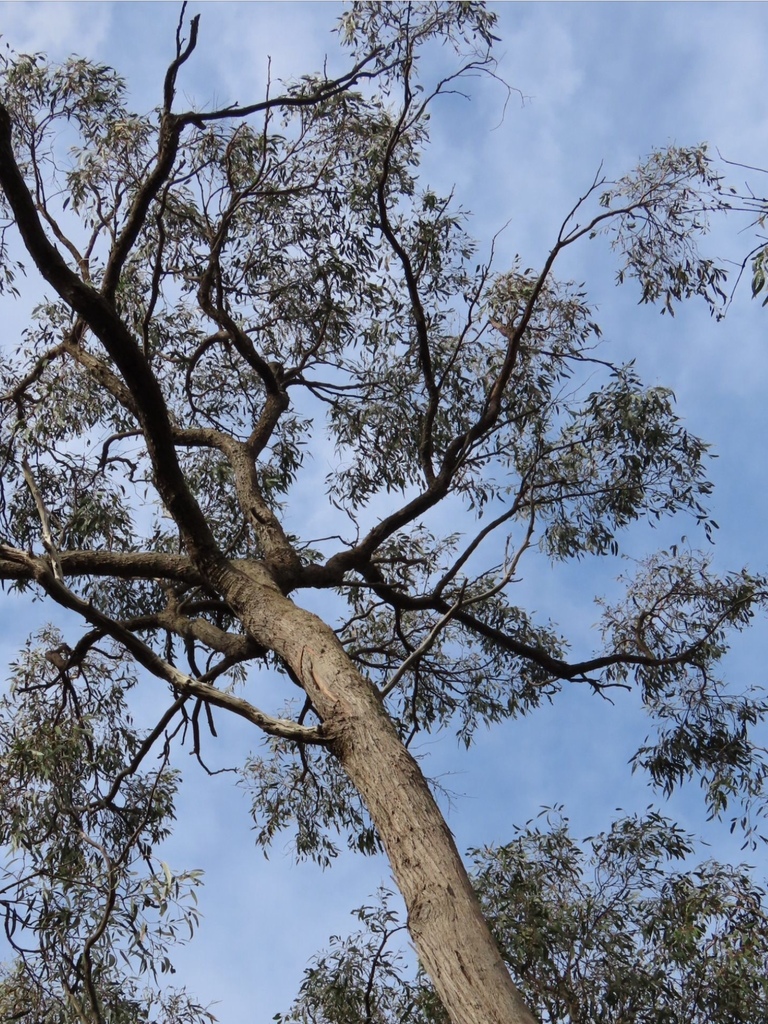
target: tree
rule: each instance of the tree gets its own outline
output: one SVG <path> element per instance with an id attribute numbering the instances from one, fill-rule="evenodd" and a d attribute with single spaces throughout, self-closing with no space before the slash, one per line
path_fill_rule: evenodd
<path id="1" fill-rule="evenodd" d="M 683 1021 L 695 1024 L 759 1024 L 768 1012 L 768 910 L 764 890 L 755 884 L 747 869 L 708 861 L 682 871 L 678 865 L 694 851 L 694 839 L 656 811 L 618 819 L 608 831 L 578 845 L 558 810 L 542 812 L 546 827 L 530 821 L 507 846 L 474 851 L 474 882 L 507 964 L 521 983 L 521 992 L 540 1020 L 568 1024 L 653 1024 Z M 384 890 L 376 904 L 356 911 L 363 928 L 349 939 L 339 939 L 307 969 L 301 991 L 289 1015 L 279 1019 L 296 1024 L 351 1024 L 362 1021 L 437 1024 L 447 1020 L 426 978 L 410 974 L 396 939 L 404 930 Z"/>
<path id="2" fill-rule="evenodd" d="M 12 301 L 19 267 L 30 264 L 49 289 L 16 353 L 3 353 L 0 577 L 79 616 L 86 630 L 68 639 L 50 628 L 29 641 L 15 667 L 2 718 L 2 842 L 10 852 L 3 888 L 7 932 L 19 956 L 2 996 L 18 1020 L 196 1020 L 204 1011 L 178 994 L 156 1009 L 134 979 L 169 965 L 167 948 L 181 924 L 194 925 L 194 875 L 175 877 L 153 855 L 172 822 L 176 750 L 186 738 L 198 755 L 214 708 L 240 716 L 270 737 L 269 752 L 246 765 L 260 842 L 292 825 L 298 854 L 329 862 L 339 835 L 364 852 L 384 846 L 408 909 L 408 929 L 439 998 L 454 1022 L 531 1021 L 493 941 L 457 850 L 409 745 L 418 731 L 454 725 L 467 744 L 479 724 L 527 714 L 567 685 L 639 687 L 657 732 L 635 758 L 667 790 L 697 774 L 714 814 L 741 800 L 743 826 L 753 829 L 762 809 L 765 764 L 749 730 L 767 710 L 762 694 L 729 691 L 716 675 L 731 630 L 743 628 L 765 597 L 765 580 L 744 570 L 717 579 L 702 556 L 675 548 L 640 565 L 621 605 L 604 609 L 605 650 L 568 661 L 566 640 L 514 603 L 512 584 L 535 543 L 555 561 L 619 551 L 623 528 L 638 520 L 689 512 L 709 532 L 704 443 L 683 429 L 668 389 L 644 387 L 633 367 L 614 364 L 595 349 L 600 330 L 580 288 L 554 279 L 557 258 L 577 242 L 608 234 L 621 256 L 620 276 L 638 280 L 643 300 L 670 310 L 685 297 L 721 301 L 724 270 L 696 250 L 709 213 L 726 206 L 704 148 L 670 147 L 616 182 L 599 177 L 566 219 L 542 268 L 498 271 L 476 254 L 463 211 L 420 181 L 418 167 L 434 102 L 474 73 L 492 72 L 493 16 L 479 4 L 462 4 L 353 4 L 339 27 L 351 64 L 340 76 L 309 75 L 246 106 L 177 111 L 176 80 L 195 50 L 199 21 L 181 19 L 159 110 L 148 118 L 131 113 L 117 73 L 75 58 L 57 68 L 30 54 L 6 58 L 0 114 L 0 188 L 4 196 L 3 285 Z M 339 516 L 337 535 L 317 541 L 294 533 L 290 501 L 326 431 L 337 451 L 326 494 Z M 259 670 L 279 673 L 300 704 L 270 715 L 250 699 Z M 141 731 L 128 708 L 140 672 L 158 680 L 156 724 Z M 294 600 L 308 589 L 333 595 L 326 623 Z M 436 511 L 447 508 L 463 528 L 454 535 L 440 528 Z"/>

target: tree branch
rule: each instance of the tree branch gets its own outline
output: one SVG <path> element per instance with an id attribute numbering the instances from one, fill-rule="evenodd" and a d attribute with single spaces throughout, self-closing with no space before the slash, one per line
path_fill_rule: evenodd
<path id="1" fill-rule="evenodd" d="M 129 652 L 138 663 L 153 675 L 168 682 L 179 695 L 191 696 L 235 714 L 257 726 L 267 734 L 302 743 L 325 744 L 329 742 L 321 725 L 316 727 L 303 727 L 288 719 L 276 718 L 263 712 L 245 700 L 185 674 L 166 661 L 122 624 L 110 618 L 74 593 L 53 575 L 51 568 L 40 559 L 30 555 L 24 556 L 34 579 L 56 603 L 78 613 L 83 619 L 110 636 Z"/>
<path id="2" fill-rule="evenodd" d="M 60 555 L 54 542 L 49 514 L 40 490 L 36 482 L 27 458 L 23 456 L 21 462 L 24 477 L 34 501 L 40 519 L 43 545 L 48 555 L 52 572 L 56 580 L 61 583 L 64 579 Z"/>
<path id="3" fill-rule="evenodd" d="M 172 581 L 195 586 L 203 585 L 205 581 L 187 556 L 168 554 L 160 552 L 121 552 L 102 550 L 58 551 L 63 577 L 114 577 L 120 579 L 152 579 Z M 27 552 L 8 545 L 0 544 L 0 580 L 31 581 L 36 577 Z"/>

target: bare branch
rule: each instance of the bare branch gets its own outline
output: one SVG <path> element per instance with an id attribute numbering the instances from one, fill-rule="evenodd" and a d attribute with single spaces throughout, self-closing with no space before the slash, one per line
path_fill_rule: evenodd
<path id="1" fill-rule="evenodd" d="M 12 132 L 10 116 L 6 108 L 0 103 L 0 184 L 14 213 L 16 223 L 26 247 L 43 277 L 54 287 L 62 299 L 84 319 L 117 365 L 135 403 L 162 498 L 179 525 L 189 550 L 208 563 L 221 565 L 223 559 L 208 522 L 186 484 L 173 444 L 170 417 L 161 387 L 136 341 L 105 295 L 96 292 L 69 269 L 61 256 L 45 235 L 29 192 L 16 162 L 11 142 Z M 150 175 L 146 182 L 149 189 L 156 176 Z"/>
<path id="2" fill-rule="evenodd" d="M 176 57 L 167 70 L 164 83 L 164 112 L 170 113 L 175 93 L 175 87 L 177 75 L 180 68 L 188 59 L 196 47 L 199 27 L 200 15 L 195 15 L 190 21 L 190 38 L 184 47 L 181 34 L 187 5 L 186 0 L 182 5 L 176 32 Z"/>

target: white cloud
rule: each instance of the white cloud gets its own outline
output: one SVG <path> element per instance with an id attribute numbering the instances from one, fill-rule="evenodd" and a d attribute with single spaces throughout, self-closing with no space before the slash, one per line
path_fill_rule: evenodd
<path id="1" fill-rule="evenodd" d="M 101 3 L 55 2 L 9 2 L 5 1 L 0 4 L 0 23 L 3 40 L 21 52 L 43 52 L 59 57 L 74 53 L 82 54 L 97 50 L 105 44 L 111 23 L 111 5 Z"/>

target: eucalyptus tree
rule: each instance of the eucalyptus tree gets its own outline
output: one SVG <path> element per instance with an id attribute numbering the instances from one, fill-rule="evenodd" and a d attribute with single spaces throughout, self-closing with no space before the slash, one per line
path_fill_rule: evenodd
<path id="1" fill-rule="evenodd" d="M 27 641 L 2 708 L 2 841 L 8 857 L 1 889 L 8 936 L 17 953 L 2 996 L 18 1021 L 197 1019 L 204 1012 L 182 994 L 143 992 L 141 977 L 165 969 L 177 928 L 194 924 L 194 875 L 173 877 L 154 852 L 172 825 L 178 748 L 186 740 L 198 754 L 214 710 L 244 718 L 269 744 L 245 766 L 260 843 L 291 827 L 298 854 L 329 862 L 340 839 L 363 852 L 383 847 L 407 906 L 409 933 L 449 1017 L 463 1024 L 533 1020 L 508 975 L 449 831 L 409 746 L 418 731 L 454 727 L 469 744 L 478 725 L 527 714 L 567 686 L 638 687 L 657 731 L 636 759 L 665 788 L 698 774 L 715 813 L 741 795 L 748 828 L 761 808 L 764 765 L 748 730 L 766 712 L 762 697 L 723 689 L 716 671 L 731 629 L 743 627 L 765 595 L 765 581 L 745 571 L 718 578 L 695 552 L 669 552 L 640 566 L 620 607 L 605 608 L 603 649 L 587 658 L 568 657 L 565 637 L 515 604 L 514 584 L 534 546 L 556 562 L 619 550 L 623 529 L 636 520 L 689 512 L 707 528 L 705 447 L 677 419 L 670 390 L 644 387 L 634 370 L 594 350 L 600 330 L 582 292 L 554 277 L 558 257 L 571 246 L 607 232 L 620 255 L 620 276 L 638 280 L 643 301 L 672 305 L 694 295 L 718 305 L 724 272 L 695 248 L 709 211 L 720 207 L 719 184 L 703 149 L 669 148 L 618 181 L 598 180 L 567 217 L 540 269 L 492 268 L 467 235 L 466 214 L 420 179 L 419 164 L 435 102 L 470 76 L 493 71 L 493 15 L 477 4 L 353 4 L 338 27 L 349 70 L 305 76 L 239 106 L 179 109 L 176 82 L 195 51 L 199 19 L 181 19 L 158 110 L 144 117 L 133 113 L 117 73 L 76 57 L 58 66 L 26 53 L 4 58 L 0 118 L 3 290 L 13 303 L 21 265 L 46 292 L 16 346 L 2 351 L 0 578 L 80 618 L 83 628 L 65 636 L 51 627 Z M 133 696 L 152 682 L 154 727 L 140 730 L 131 713 Z M 284 682 L 285 708 L 263 707 L 257 695 L 265 672 Z M 330 525 L 317 541 L 303 515 L 308 491 Z M 311 455 L 330 442 L 336 452 L 322 493 Z M 329 594 L 325 621 L 301 606 L 308 590 Z"/>

